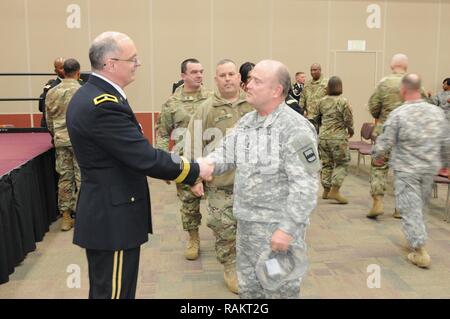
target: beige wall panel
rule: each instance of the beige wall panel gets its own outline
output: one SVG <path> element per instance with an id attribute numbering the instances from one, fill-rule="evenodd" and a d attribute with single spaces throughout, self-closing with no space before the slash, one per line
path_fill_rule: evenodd
<path id="1" fill-rule="evenodd" d="M 249 61 L 255 63 L 259 61 L 270 57 L 270 21 L 271 17 L 270 6 L 271 0 L 250 0 L 246 1 L 236 0 L 220 0 L 218 1 L 212 1 L 213 5 L 213 67 L 221 59 L 226 58 L 230 58 L 236 62 L 238 67 L 243 63 Z"/>
<path id="2" fill-rule="evenodd" d="M 126 94 L 135 112 L 152 112 L 151 85 L 150 81 L 152 69 L 150 55 L 151 42 L 150 31 L 151 1 L 145 0 L 122 1 L 120 0 L 90 0 L 90 13 L 91 37 L 93 39 L 104 31 L 115 31 L 122 32 L 130 36 L 134 41 L 138 51 L 138 57 L 143 65 L 138 69 L 135 82 L 126 87 Z"/>
<path id="3" fill-rule="evenodd" d="M 422 77 L 425 88 L 429 89 L 434 86 L 436 55 L 439 8 L 437 0 L 423 1 L 397 1 L 387 1 L 386 34 L 385 74 L 390 73 L 389 66 L 390 60 L 393 54 L 400 52 L 407 54 L 409 58 L 409 72 L 419 73 Z"/>
<path id="4" fill-rule="evenodd" d="M 324 74 L 328 75 L 329 71 L 328 54 L 328 1 L 305 1 L 283 0 L 281 1 L 274 1 L 274 20 L 273 24 L 274 28 L 272 41 L 273 45 L 272 51 L 274 59 L 278 59 L 287 65 L 293 79 L 296 71 L 303 71 L 307 74 L 307 78 L 310 79 L 310 67 L 312 63 L 320 63 Z"/>
<path id="5" fill-rule="evenodd" d="M 368 111 L 367 103 L 368 99 L 372 93 L 377 81 L 374 76 L 375 74 L 377 62 L 377 56 L 375 52 L 336 52 L 335 59 L 335 68 L 336 72 L 342 80 L 343 84 L 343 94 L 349 101 L 352 107 L 353 112 L 355 133 L 354 140 L 359 140 L 359 134 L 362 123 L 372 121 L 371 115 Z"/>
<path id="6" fill-rule="evenodd" d="M 198 59 L 202 64 L 205 70 L 205 79 L 204 83 L 206 88 L 212 88 L 211 77 L 211 72 L 214 72 L 214 68 L 211 64 L 211 0 L 173 1 L 153 0 L 153 14 L 152 18 L 153 24 L 154 60 L 153 69 L 154 73 L 155 103 L 153 110 L 159 112 L 163 103 L 171 95 L 172 84 L 180 79 L 180 65 L 183 60 L 193 57 Z"/>
<path id="7" fill-rule="evenodd" d="M 26 26 L 25 22 L 26 18 L 25 1 L 9 0 L 2 0 L 0 3 L 0 40 L 3 45 L 0 62 L 0 72 L 7 73 L 29 72 L 28 66 Z M 21 76 L 19 77 L 0 77 L 0 97 L 4 98 L 19 97 L 29 97 L 29 78 Z M 0 113 L 4 114 L 19 113 L 29 113 L 33 102 L 0 102 Z"/>
<path id="8" fill-rule="evenodd" d="M 90 70 L 87 53 L 89 45 L 88 14 L 87 0 L 81 1 L 63 0 L 59 1 L 49 0 L 39 0 L 35 1 L 27 1 L 28 9 L 29 43 L 31 72 L 44 73 L 54 71 L 53 63 L 54 59 L 59 56 L 76 58 L 80 63 L 82 70 Z M 80 28 L 69 28 L 66 23 L 67 19 L 71 14 L 67 12 L 68 6 L 75 3 L 80 7 Z M 38 97 L 41 93 L 43 87 L 50 77 L 32 77 L 32 97 Z M 39 113 L 36 102 L 36 107 L 33 109 L 34 113 Z"/>
<path id="9" fill-rule="evenodd" d="M 384 34 L 382 28 L 379 29 L 375 28 L 370 29 L 367 25 L 367 18 L 372 14 L 367 12 L 368 5 L 376 3 L 380 6 L 381 22 L 384 11 L 384 7 L 383 2 L 379 1 L 332 1 L 330 5 L 330 46 L 332 50 L 347 50 L 347 46 L 348 40 L 366 40 L 366 50 L 383 50 L 383 38 Z"/>
<path id="10" fill-rule="evenodd" d="M 433 92 L 442 90 L 442 82 L 445 78 L 450 77 L 450 40 L 449 36 L 450 24 L 450 1 L 442 1 L 440 13 L 440 24 L 439 35 L 440 33 L 438 48 L 439 51 L 437 55 L 436 75 L 436 79 L 434 83 Z"/>

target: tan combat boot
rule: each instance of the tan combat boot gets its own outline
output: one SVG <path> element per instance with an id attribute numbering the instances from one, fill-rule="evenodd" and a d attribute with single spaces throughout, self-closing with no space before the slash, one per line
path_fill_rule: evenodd
<path id="1" fill-rule="evenodd" d="M 224 272 L 224 280 L 227 287 L 232 293 L 237 294 L 238 294 L 238 282 L 237 275 L 234 262 L 231 264 L 225 264 L 224 267 L 225 267 Z"/>
<path id="2" fill-rule="evenodd" d="M 378 216 L 383 214 L 384 213 L 383 204 L 383 195 L 374 195 L 373 198 L 373 205 L 371 209 L 367 215 L 365 215 L 369 218 L 375 218 Z"/>
<path id="3" fill-rule="evenodd" d="M 328 197 L 330 190 L 330 188 L 324 188 L 323 194 L 322 195 L 322 199 L 327 199 L 330 197 Z"/>
<path id="4" fill-rule="evenodd" d="M 64 211 L 62 215 L 61 227 L 61 231 L 66 231 L 70 230 L 73 226 L 74 225 L 74 221 L 71 217 L 70 215 L 70 211 Z"/>
<path id="5" fill-rule="evenodd" d="M 431 263 L 431 259 L 429 255 L 425 250 L 423 247 L 418 247 L 420 248 L 417 248 L 412 252 L 408 254 L 407 258 L 414 264 L 419 267 L 423 268 L 427 268 L 429 267 Z"/>
<path id="6" fill-rule="evenodd" d="M 330 191 L 328 194 L 328 199 L 335 199 L 338 203 L 343 204 L 347 204 L 348 202 L 348 200 L 339 193 L 339 187 L 335 186 L 332 186 Z"/>
<path id="7" fill-rule="evenodd" d="M 191 260 L 195 260 L 198 258 L 200 246 L 199 232 L 197 228 L 193 230 L 189 230 L 189 235 L 190 237 L 186 247 L 185 254 L 186 259 Z"/>
<path id="8" fill-rule="evenodd" d="M 402 218 L 399 210 L 395 208 L 394 212 L 392 216 L 395 218 L 400 219 Z"/>

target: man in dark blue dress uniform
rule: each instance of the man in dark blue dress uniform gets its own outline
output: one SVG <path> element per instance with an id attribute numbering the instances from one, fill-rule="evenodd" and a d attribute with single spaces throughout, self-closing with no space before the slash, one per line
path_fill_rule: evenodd
<path id="1" fill-rule="evenodd" d="M 77 91 L 69 104 L 66 118 L 69 134 L 81 173 L 81 183 L 74 234 L 74 244 L 85 248 L 88 262 L 90 287 L 89 298 L 134 298 L 135 294 L 139 267 L 140 246 L 148 240 L 148 233 L 152 233 L 150 199 L 146 176 L 167 180 L 174 180 L 179 183 L 192 184 L 200 177 L 206 180 L 211 178 L 212 168 L 203 162 L 191 163 L 185 159 L 153 148 L 144 136 L 123 90 L 130 83 L 135 79 L 135 73 L 140 64 L 134 43 L 127 35 L 115 32 L 105 32 L 98 36 L 90 47 L 89 56 L 93 73 L 86 84 Z"/>

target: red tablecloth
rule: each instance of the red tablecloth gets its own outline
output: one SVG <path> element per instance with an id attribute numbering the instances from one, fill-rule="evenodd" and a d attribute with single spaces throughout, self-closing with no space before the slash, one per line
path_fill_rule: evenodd
<path id="1" fill-rule="evenodd" d="M 0 136 L 0 176 L 1 176 L 22 165 L 53 147 L 51 143 L 51 137 L 49 133 L 2 133 Z"/>

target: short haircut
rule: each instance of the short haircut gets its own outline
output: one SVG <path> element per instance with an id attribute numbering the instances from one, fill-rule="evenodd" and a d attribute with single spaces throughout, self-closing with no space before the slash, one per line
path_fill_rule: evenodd
<path id="1" fill-rule="evenodd" d="M 239 69 L 239 73 L 241 74 L 241 82 L 246 83 L 249 77 L 249 74 L 251 70 L 255 67 L 255 64 L 251 62 L 246 62 L 242 64 Z"/>
<path id="2" fill-rule="evenodd" d="M 282 65 L 280 65 L 276 72 L 276 75 L 278 79 L 279 83 L 283 88 L 282 94 L 285 99 L 288 95 L 291 88 L 291 80 L 289 72 L 286 66 Z"/>
<path id="3" fill-rule="evenodd" d="M 330 96 L 337 96 L 342 94 L 343 93 L 343 89 L 342 80 L 337 76 L 333 76 L 329 79 L 327 87 L 327 94 Z"/>
<path id="4" fill-rule="evenodd" d="M 445 78 L 447 79 L 444 79 L 443 83 L 445 83 L 450 86 L 450 78 Z"/>
<path id="5" fill-rule="evenodd" d="M 296 72 L 295 75 L 296 76 L 303 74 L 305 74 L 305 72 L 299 71 L 301 72 Z"/>
<path id="6" fill-rule="evenodd" d="M 97 70 L 102 70 L 104 66 L 104 62 L 105 58 L 108 53 L 113 53 L 118 52 L 121 50 L 117 42 L 112 33 L 110 34 L 112 35 L 103 37 L 104 38 L 94 40 L 94 41 L 89 50 L 89 57 L 92 69 Z"/>
<path id="7" fill-rule="evenodd" d="M 227 63 L 231 63 L 235 65 L 237 64 L 232 60 L 230 59 L 223 59 L 219 61 L 216 66 L 222 65 Z"/>
<path id="8" fill-rule="evenodd" d="M 186 73 L 187 69 L 187 64 L 190 63 L 200 63 L 199 60 L 198 60 L 194 58 L 190 58 L 185 60 L 181 63 L 181 73 Z"/>
<path id="9" fill-rule="evenodd" d="M 74 74 L 80 70 L 80 66 L 79 62 L 75 59 L 71 58 L 65 60 L 63 66 L 66 77 Z"/>
<path id="10" fill-rule="evenodd" d="M 415 74 L 405 74 L 407 75 L 403 76 L 401 83 L 404 88 L 410 91 L 419 91 L 421 88 L 421 80 L 419 76 Z"/>

